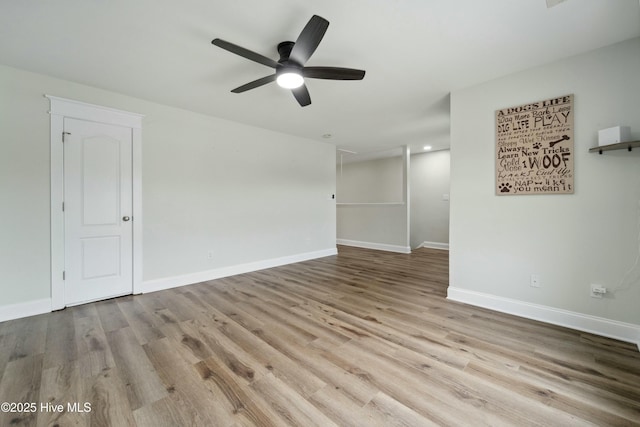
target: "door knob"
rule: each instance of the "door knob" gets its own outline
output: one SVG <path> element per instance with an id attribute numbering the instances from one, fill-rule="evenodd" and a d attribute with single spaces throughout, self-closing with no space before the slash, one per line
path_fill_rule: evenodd
<path id="1" fill-rule="evenodd" d="M 124 221 L 125 221 L 125 222 L 130 220 L 130 217 L 129 216 L 125 216 L 121 219 Z"/>

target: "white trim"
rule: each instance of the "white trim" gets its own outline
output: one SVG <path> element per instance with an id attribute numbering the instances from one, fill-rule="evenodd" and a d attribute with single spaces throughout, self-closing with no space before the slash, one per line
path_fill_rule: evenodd
<path id="1" fill-rule="evenodd" d="M 406 203 L 405 212 L 406 217 L 404 243 L 409 249 L 407 253 L 411 253 L 411 202 L 411 171 L 410 147 L 406 145 L 402 147 L 403 155 L 402 153 L 403 177 L 403 199 Z"/>
<path id="2" fill-rule="evenodd" d="M 143 281 L 143 246 L 142 183 L 142 137 L 140 128 L 132 128 L 132 192 L 133 196 L 132 215 L 132 233 L 133 249 L 132 253 L 133 261 L 133 294 L 137 294 L 142 293 Z"/>
<path id="3" fill-rule="evenodd" d="M 219 268 L 211 270 L 171 277 L 144 281 L 142 287 L 142 292 L 147 293 L 198 283 L 251 272 L 280 266 L 335 255 L 338 253 L 336 248 L 329 249 L 265 260 L 243 264 Z"/>
<path id="4" fill-rule="evenodd" d="M 51 208 L 51 298 L 50 309 L 55 310 L 65 308 L 64 285 L 62 274 L 64 267 L 64 216 L 61 208 L 64 198 L 64 152 L 61 140 L 65 117 L 128 127 L 132 130 L 133 207 L 133 294 L 142 293 L 142 227 L 142 199 L 141 172 L 142 136 L 141 131 L 143 115 L 44 94 L 50 101 L 50 126 Z"/>
<path id="5" fill-rule="evenodd" d="M 427 248 L 445 250 L 449 250 L 449 243 L 445 243 L 433 242 L 425 241 L 417 248 Z"/>
<path id="6" fill-rule="evenodd" d="M 44 299 L 36 300 L 27 302 L 8 305 L 0 307 L 0 322 L 47 313 L 52 312 L 52 301 L 49 297 Z"/>
<path id="7" fill-rule="evenodd" d="M 344 239 L 337 239 L 336 242 L 339 245 L 349 246 L 370 249 L 407 254 L 411 253 L 411 248 L 407 246 L 393 245 L 377 243 L 357 241 Z"/>
<path id="8" fill-rule="evenodd" d="M 448 290 L 447 299 L 518 316 L 586 332 L 627 342 L 637 344 L 640 351 L 640 325 L 631 324 L 561 309 L 521 301 L 463 289 L 449 286 Z"/>
<path id="9" fill-rule="evenodd" d="M 144 115 L 139 114 L 83 102 L 69 99 L 62 98 L 45 94 L 44 96 L 50 100 L 50 114 L 103 123 L 122 126 L 137 129 L 141 129 Z"/>
<path id="10" fill-rule="evenodd" d="M 51 115 L 50 122 L 50 205 L 51 251 L 51 309 L 55 310 L 64 308 L 64 283 L 63 279 L 65 246 L 64 245 L 64 215 L 62 209 L 64 194 L 64 151 L 63 146 L 60 140 L 63 130 L 64 116 L 57 116 Z"/>
<path id="11" fill-rule="evenodd" d="M 403 206 L 406 204 L 403 202 L 339 202 L 341 203 L 336 203 L 337 206 Z"/>

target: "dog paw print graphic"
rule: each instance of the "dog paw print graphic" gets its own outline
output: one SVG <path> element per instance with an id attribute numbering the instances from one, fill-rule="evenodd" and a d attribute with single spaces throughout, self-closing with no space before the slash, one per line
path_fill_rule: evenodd
<path id="1" fill-rule="evenodd" d="M 507 183 L 503 183 L 499 185 L 498 188 L 501 193 L 510 193 L 513 188 L 513 187 L 511 184 Z"/>

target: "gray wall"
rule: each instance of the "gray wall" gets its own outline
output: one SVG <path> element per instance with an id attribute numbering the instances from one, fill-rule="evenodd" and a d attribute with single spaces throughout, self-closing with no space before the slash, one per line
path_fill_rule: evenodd
<path id="1" fill-rule="evenodd" d="M 633 267 L 637 257 L 640 209 L 640 150 L 611 152 L 603 155 L 589 153 L 588 148 L 597 145 L 597 130 L 617 125 L 629 125 L 635 139 L 640 139 L 640 38 L 629 41 L 451 93 L 451 218 L 450 287 L 640 325 L 640 271 L 638 265 L 625 278 L 625 274 Z M 562 95 L 575 93 L 575 195 L 494 196 L 495 137 L 494 110 Z M 589 297 L 590 283 L 602 284 L 612 290 L 622 284 L 622 288 L 600 300 Z M 529 287 L 531 273 L 541 275 L 541 288 Z"/>
<path id="2" fill-rule="evenodd" d="M 361 161 L 339 165 L 337 169 L 337 201 L 337 235 L 338 243 L 401 252 L 409 252 L 409 214 L 410 204 L 407 195 L 409 191 L 409 164 L 408 157 L 405 153 L 403 156 Z"/>
<path id="3" fill-rule="evenodd" d="M 157 279 L 335 248 L 335 202 L 330 198 L 335 191 L 335 149 L 332 145 L 277 133 L 142 100 L 0 65 L 0 201 L 0 307 L 50 297 L 50 214 L 49 103 L 44 93 L 143 114 L 143 209 L 144 281 Z M 213 259 L 206 258 L 209 251 L 214 253 Z"/>
<path id="4" fill-rule="evenodd" d="M 449 200 L 443 200 L 443 196 L 450 192 L 450 154 L 448 149 L 434 152 L 419 153 L 411 156 L 411 247 L 416 248 L 423 244 L 436 247 L 447 247 L 449 243 Z"/>
<path id="5" fill-rule="evenodd" d="M 403 203 L 403 174 L 402 155 L 365 161 L 359 161 L 339 164 L 337 171 L 337 203 Z"/>
<path id="6" fill-rule="evenodd" d="M 390 245 L 405 248 L 417 248 L 425 243 L 429 246 L 447 248 L 449 241 L 449 201 L 443 200 L 443 195 L 449 193 L 449 182 L 450 158 L 448 149 L 429 153 L 419 153 L 411 155 L 409 171 L 409 203 L 404 203 L 403 186 L 403 158 L 398 156 L 347 163 L 338 166 L 337 175 L 337 199 L 339 203 L 337 215 L 337 235 L 339 240 L 348 240 L 375 245 Z M 410 227 L 407 229 L 407 209 L 410 209 Z M 410 236 L 410 244 L 406 243 L 407 231 Z"/>

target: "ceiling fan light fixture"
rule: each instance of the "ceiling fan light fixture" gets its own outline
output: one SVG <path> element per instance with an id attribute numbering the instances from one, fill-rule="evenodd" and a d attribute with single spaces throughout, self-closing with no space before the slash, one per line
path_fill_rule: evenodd
<path id="1" fill-rule="evenodd" d="M 301 74 L 291 71 L 280 73 L 277 77 L 277 84 L 281 87 L 288 89 L 294 89 L 299 87 L 303 85 L 304 80 Z"/>

